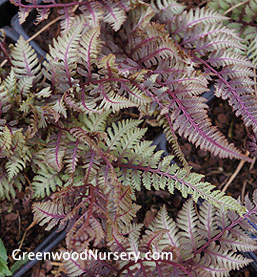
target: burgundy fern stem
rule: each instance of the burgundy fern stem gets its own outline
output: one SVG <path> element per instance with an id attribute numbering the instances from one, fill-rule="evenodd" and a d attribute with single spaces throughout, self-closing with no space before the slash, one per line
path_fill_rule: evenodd
<path id="1" fill-rule="evenodd" d="M 89 186 L 90 190 L 90 206 L 89 206 L 86 220 L 84 224 L 84 226 L 87 226 L 89 223 L 89 221 L 93 213 L 93 209 L 95 202 L 95 195 L 94 190 L 95 192 L 95 188 L 94 186 L 90 184 Z"/>
<path id="2" fill-rule="evenodd" d="M 219 148 L 230 153 L 234 156 L 240 157 L 239 158 L 247 161 L 250 162 L 253 160 L 249 158 L 244 155 L 239 154 L 229 149 L 224 147 L 208 136 L 205 133 L 194 121 L 190 115 L 187 112 L 185 108 L 181 102 L 176 96 L 174 93 L 168 90 L 168 92 L 178 105 L 184 114 L 187 119 L 190 123 L 197 131 L 202 137 L 208 141 L 209 141 L 214 145 Z"/>
<path id="3" fill-rule="evenodd" d="M 28 9 L 28 8 L 30 9 L 34 8 L 41 9 L 56 8 L 60 7 L 61 8 L 70 8 L 78 5 L 79 6 L 87 5 L 88 3 L 88 1 L 76 1 L 69 3 L 58 3 L 48 4 L 44 5 L 36 4 L 31 3 L 29 6 L 25 4 L 21 4 L 23 3 L 19 0 L 14 1 L 16 0 L 10 0 L 11 3 L 18 7 Z"/>
<path id="4" fill-rule="evenodd" d="M 95 154 L 93 151 L 90 159 L 90 161 L 89 166 L 86 174 L 84 178 L 84 181 L 86 184 L 90 175 L 90 173 L 92 169 L 94 160 Z"/>
<path id="5" fill-rule="evenodd" d="M 194 60 L 197 61 L 201 63 L 217 76 L 222 82 L 226 85 L 233 95 L 233 97 L 237 100 L 245 114 L 249 117 L 254 124 L 253 129 L 257 128 L 257 119 L 254 118 L 249 112 L 247 108 L 241 100 L 239 96 L 235 91 L 230 85 L 227 80 L 224 79 L 221 74 L 217 71 L 205 61 L 202 59 L 195 56 L 194 55 Z"/>
<path id="6" fill-rule="evenodd" d="M 57 219 L 64 219 L 66 215 L 59 215 L 55 213 L 56 214 L 53 214 L 41 209 L 42 208 L 37 207 L 35 208 L 44 214 L 52 218 Z"/>
<path id="7" fill-rule="evenodd" d="M 252 210 L 248 211 L 241 217 L 240 216 L 233 222 L 232 222 L 219 233 L 214 237 L 209 240 L 203 245 L 198 249 L 196 251 L 194 254 L 195 256 L 205 250 L 211 243 L 216 241 L 220 239 L 226 231 L 231 231 L 235 226 L 239 225 L 242 221 L 246 219 L 253 214 L 256 214 L 257 212 L 257 204 Z M 188 259 L 190 260 L 185 261 L 184 265 L 190 264 L 193 260 L 193 258 Z"/>
<path id="8" fill-rule="evenodd" d="M 115 166 L 122 168 L 133 169 L 141 170 L 142 171 L 149 172 L 163 176 L 167 177 L 174 180 L 176 182 L 178 182 L 185 185 L 186 186 L 191 188 L 194 190 L 205 199 L 209 199 L 209 201 L 217 202 L 217 199 L 211 197 L 211 195 L 207 193 L 203 195 L 203 191 L 201 191 L 195 186 L 187 182 L 181 178 L 179 178 L 175 175 L 173 175 L 167 172 L 163 172 L 159 169 L 154 169 L 150 167 L 146 167 L 129 163 L 125 164 L 119 163 L 115 163 Z"/>

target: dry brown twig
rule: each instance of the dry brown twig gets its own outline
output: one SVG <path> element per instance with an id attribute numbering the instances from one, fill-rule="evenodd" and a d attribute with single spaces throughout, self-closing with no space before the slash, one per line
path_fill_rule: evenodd
<path id="1" fill-rule="evenodd" d="M 250 2 L 250 0 L 246 0 L 242 2 L 237 4 L 236 5 L 231 7 L 222 14 L 225 15 L 229 13 L 231 11 L 241 6 L 241 5 L 248 4 L 246 3 Z"/>
<path id="2" fill-rule="evenodd" d="M 228 182 L 227 182 L 222 190 L 222 192 L 225 192 L 229 186 L 233 181 L 236 177 L 242 168 L 244 166 L 245 162 L 244 160 L 241 160 L 236 169 L 229 179 Z M 249 156 L 249 152 L 247 151 L 246 155 L 247 157 Z"/>
<path id="3" fill-rule="evenodd" d="M 244 202 L 245 191 L 247 182 L 249 181 L 247 180 L 245 180 L 243 184 L 241 195 L 241 201 Z"/>
<path id="4" fill-rule="evenodd" d="M 18 248 L 20 250 L 23 244 L 25 238 L 28 231 L 38 223 L 34 221 L 26 228 L 26 229 L 24 233 L 21 241 Z"/>

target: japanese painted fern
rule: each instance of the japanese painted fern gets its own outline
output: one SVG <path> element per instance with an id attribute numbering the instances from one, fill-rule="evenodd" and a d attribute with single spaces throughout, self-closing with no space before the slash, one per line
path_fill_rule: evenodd
<path id="1" fill-rule="evenodd" d="M 240 35 L 244 40 L 247 50 L 243 52 L 248 55 L 250 60 L 257 66 L 257 22 L 256 18 L 257 10 L 257 2 L 254 0 L 245 1 L 235 0 L 213 0 L 209 2 L 209 7 L 214 9 L 220 13 L 229 15 L 230 19 L 232 19 L 227 22 L 225 22 L 228 27 L 239 31 Z"/>
<path id="2" fill-rule="evenodd" d="M 37 23 L 45 19 L 52 8 L 58 8 L 62 18 L 62 31 L 60 36 L 54 39 L 44 62 L 40 64 L 35 52 L 22 36 L 11 50 L 11 69 L 5 68 L 0 88 L 0 156 L 1 160 L 0 199 L 15 197 L 15 189 L 21 190 L 25 185 L 25 180 L 30 180 L 34 198 L 44 200 L 34 203 L 33 209 L 36 221 L 50 230 L 55 226 L 68 231 L 66 241 L 68 250 L 105 249 L 112 251 L 139 251 L 143 253 L 150 251 L 172 251 L 174 260 L 145 261 L 144 257 L 137 262 L 133 261 L 126 263 L 69 261 L 66 265 L 66 271 L 72 276 L 82 274 L 95 276 L 105 274 L 116 276 L 176 276 L 199 274 L 203 276 L 227 276 L 229 271 L 246 265 L 250 261 L 235 252 L 255 250 L 257 245 L 245 234 L 252 228 L 247 219 L 256 224 L 256 195 L 251 206 L 249 199 L 246 206 L 216 189 L 214 185 L 204 181 L 204 176 L 191 171 L 178 143 L 177 134 L 186 138 L 200 148 L 222 158 L 241 159 L 251 162 L 251 158 L 243 154 L 243 149 L 237 149 L 211 122 L 207 114 L 208 108 L 201 94 L 207 90 L 210 84 L 214 84 L 216 96 L 228 101 L 234 111 L 256 135 L 257 131 L 257 99 L 253 89 L 254 79 L 253 65 L 247 58 L 230 50 L 235 48 L 243 49 L 243 45 L 235 32 L 222 25 L 226 17 L 206 8 L 187 11 L 179 4 L 172 0 L 142 1 L 84 1 L 61 3 L 54 1 L 44 1 L 44 5 L 39 5 L 34 1 L 26 1 L 31 4 L 26 6 L 22 0 L 11 1 L 20 8 L 20 18 L 23 22 L 31 9 L 36 8 L 38 12 Z M 190 198 L 184 205 L 175 222 L 168 215 L 164 206 L 160 211 L 154 223 L 144 232 L 141 225 L 134 223 L 137 211 L 141 208 L 136 204 L 137 191 L 143 188 L 158 190 L 166 190 L 172 194 L 176 188 L 185 198 Z M 156 151 L 151 141 L 146 140 L 147 120 L 154 118 L 164 131 L 181 163 L 173 164 L 173 154 L 162 159 L 162 151 Z M 194 212 L 192 198 L 196 203 L 200 199 L 205 200 L 198 213 Z M 127 114 L 133 111 L 138 119 L 127 118 Z"/>

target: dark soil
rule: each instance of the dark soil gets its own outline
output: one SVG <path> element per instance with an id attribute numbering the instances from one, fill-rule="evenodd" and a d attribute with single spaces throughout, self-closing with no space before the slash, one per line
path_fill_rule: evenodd
<path id="1" fill-rule="evenodd" d="M 34 40 L 44 51 L 48 52 L 49 50 L 49 45 L 52 45 L 53 41 L 53 38 L 55 38 L 59 36 L 60 32 L 60 21 L 56 21 L 50 28 L 47 28 L 44 32 L 37 36 Z M 50 14 L 48 19 L 42 22 L 37 25 L 33 25 L 28 31 L 28 35 L 31 36 L 38 32 L 50 22 L 54 20 L 56 18 L 60 16 L 57 10 L 55 8 Z"/>

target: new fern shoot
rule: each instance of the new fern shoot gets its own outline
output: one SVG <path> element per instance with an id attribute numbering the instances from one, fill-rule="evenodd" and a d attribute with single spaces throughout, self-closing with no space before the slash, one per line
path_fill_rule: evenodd
<path id="1" fill-rule="evenodd" d="M 116 251 L 139 251 L 142 255 L 148 251 L 172 252 L 173 260 L 146 260 L 144 256 L 137 261 L 69 261 L 65 263 L 65 272 L 70 276 L 196 276 L 228 276 L 230 270 L 239 269 L 251 262 L 238 252 L 257 250 L 256 241 L 247 234 L 256 232 L 249 222 L 256 225 L 257 199 L 255 192 L 251 202 L 247 196 L 244 203 L 218 190 L 214 184 L 204 181 L 204 176 L 192 171 L 181 149 L 177 136 L 182 136 L 199 148 L 221 158 L 254 161 L 245 152 L 243 148 L 239 149 L 212 123 L 202 93 L 206 92 L 211 84 L 215 86 L 215 95 L 228 103 L 235 113 L 256 136 L 257 132 L 257 97 L 255 91 L 255 65 L 242 53 L 245 47 L 237 32 L 224 25 L 228 18 L 214 10 L 205 7 L 187 11 L 184 6 L 172 0 L 142 1 L 138 0 L 106 1 L 81 1 L 60 3 L 54 0 L 44 2 L 11 0 L 19 9 L 20 23 L 24 22 L 32 9 L 37 9 L 37 23 L 46 20 L 52 9 L 58 9 L 61 16 L 61 33 L 50 45 L 45 60 L 41 63 L 32 47 L 21 37 L 10 49 L 10 62 L 2 69 L 0 89 L 0 198 L 10 200 L 15 197 L 15 190 L 20 191 L 31 184 L 34 202 L 33 207 L 34 219 L 48 231 L 55 227 L 67 230 L 66 243 L 67 250 L 80 252 L 89 249 Z M 165 190 L 172 194 L 177 189 L 186 200 L 176 219 L 170 217 L 165 206 L 161 208 L 152 224 L 147 229 L 135 220 L 141 207 L 137 204 L 137 192 L 144 188 L 151 190 Z M 146 135 L 149 119 L 154 119 L 165 134 L 172 148 L 172 155 L 163 157 L 163 151 L 158 151 Z M 133 111 L 137 118 L 128 116 Z"/>

